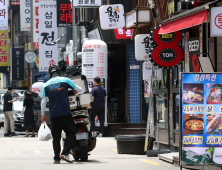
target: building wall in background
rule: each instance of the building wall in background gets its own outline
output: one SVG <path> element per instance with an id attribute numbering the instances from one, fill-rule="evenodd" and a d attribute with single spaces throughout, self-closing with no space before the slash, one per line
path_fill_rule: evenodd
<path id="1" fill-rule="evenodd" d="M 129 119 L 129 123 L 141 123 L 140 120 L 141 122 L 140 116 L 141 118 L 140 109 L 140 70 L 138 69 L 130 69 L 130 66 L 139 65 L 139 62 L 136 61 L 135 56 L 135 50 L 134 43 L 131 43 L 126 45 L 126 61 L 127 87 L 127 114 Z"/>

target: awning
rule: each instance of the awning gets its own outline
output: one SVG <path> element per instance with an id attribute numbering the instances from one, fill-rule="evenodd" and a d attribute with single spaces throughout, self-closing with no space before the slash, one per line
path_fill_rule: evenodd
<path id="1" fill-rule="evenodd" d="M 188 28 L 201 24 L 205 22 L 207 22 L 207 11 L 206 9 L 201 11 L 184 17 L 171 21 L 167 23 L 162 24 L 160 28 L 159 34 L 165 34 L 173 32 L 184 29 Z"/>

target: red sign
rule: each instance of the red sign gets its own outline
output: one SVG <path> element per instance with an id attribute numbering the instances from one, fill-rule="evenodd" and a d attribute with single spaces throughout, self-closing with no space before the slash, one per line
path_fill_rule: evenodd
<path id="1" fill-rule="evenodd" d="M 179 45 L 178 47 L 178 44 L 181 40 L 182 36 L 180 31 L 174 32 L 175 33 L 163 34 L 158 34 L 160 29 L 160 27 L 157 27 L 151 34 L 151 38 L 152 45 L 150 49 L 154 49 L 151 52 L 149 57 L 151 62 L 155 65 L 162 67 L 170 68 L 178 65 L 183 59 L 183 51 Z"/>
<path id="2" fill-rule="evenodd" d="M 133 29 L 129 29 L 125 30 L 125 29 L 120 28 L 118 29 L 114 29 L 116 39 L 131 39 L 133 31 Z"/>
<path id="3" fill-rule="evenodd" d="M 72 6 L 70 0 L 57 0 L 57 26 L 60 27 L 68 27 L 72 26 L 73 17 L 72 12 Z"/>
<path id="4" fill-rule="evenodd" d="M 215 22 L 215 25 L 220 29 L 222 29 L 222 13 L 221 13 L 217 15 L 214 22 Z"/>
<path id="5" fill-rule="evenodd" d="M 39 0 L 34 0 L 33 3 L 33 11 L 34 9 L 33 18 L 33 22 L 34 20 L 33 25 L 33 48 L 35 49 L 39 49 Z"/>

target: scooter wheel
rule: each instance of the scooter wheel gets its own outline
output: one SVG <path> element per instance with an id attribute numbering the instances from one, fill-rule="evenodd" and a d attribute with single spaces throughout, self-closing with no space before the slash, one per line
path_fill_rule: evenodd
<path id="1" fill-rule="evenodd" d="M 74 160 L 79 161 L 80 157 L 79 155 L 73 155 Z"/>
<path id="2" fill-rule="evenodd" d="M 88 160 L 88 156 L 87 147 L 83 147 L 79 150 L 82 151 L 80 153 L 80 157 L 81 161 L 87 161 Z"/>

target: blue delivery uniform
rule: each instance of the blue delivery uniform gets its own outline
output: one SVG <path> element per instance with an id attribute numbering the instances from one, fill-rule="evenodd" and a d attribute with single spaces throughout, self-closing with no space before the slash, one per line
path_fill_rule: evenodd
<path id="1" fill-rule="evenodd" d="M 42 106 L 42 115 L 44 115 L 46 99 L 47 96 L 49 100 L 50 119 L 51 121 L 51 130 L 53 138 L 53 147 L 55 155 L 54 158 L 55 161 L 60 161 L 60 155 L 61 149 L 60 144 L 62 129 L 66 134 L 66 140 L 64 146 L 64 148 L 61 154 L 62 155 L 69 155 L 71 149 L 72 149 L 76 132 L 77 132 L 74 121 L 71 114 L 68 96 L 68 90 L 69 88 L 77 91 L 78 92 L 82 91 L 82 89 L 75 84 L 68 78 L 61 77 L 57 76 L 58 77 L 52 78 L 45 84 L 43 88 L 43 92 L 42 97 L 43 95 Z"/>

